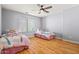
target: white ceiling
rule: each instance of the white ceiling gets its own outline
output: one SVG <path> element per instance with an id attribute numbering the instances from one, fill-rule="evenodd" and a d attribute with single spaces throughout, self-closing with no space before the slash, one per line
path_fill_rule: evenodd
<path id="1" fill-rule="evenodd" d="M 77 6 L 79 6 L 79 5 L 75 4 L 46 4 L 45 7 L 49 5 L 52 5 L 54 7 L 50 9 L 47 10 L 51 12 L 49 13 L 42 12 L 41 14 L 38 14 L 40 7 L 36 5 L 38 4 L 3 4 L 2 7 L 8 9 L 9 9 L 20 12 L 25 13 L 27 13 L 35 16 L 42 17 L 49 15 L 52 13 L 55 13 L 60 12 L 67 9 Z"/>

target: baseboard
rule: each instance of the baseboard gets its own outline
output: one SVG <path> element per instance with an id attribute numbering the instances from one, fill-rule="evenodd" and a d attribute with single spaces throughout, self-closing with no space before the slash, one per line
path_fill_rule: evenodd
<path id="1" fill-rule="evenodd" d="M 65 41 L 67 41 L 73 43 L 79 44 L 79 42 L 77 41 L 76 41 L 65 39 L 58 37 L 56 38 L 61 39 Z"/>
<path id="2" fill-rule="evenodd" d="M 79 42 L 66 39 L 62 39 L 62 40 L 67 41 L 73 43 L 79 44 Z"/>

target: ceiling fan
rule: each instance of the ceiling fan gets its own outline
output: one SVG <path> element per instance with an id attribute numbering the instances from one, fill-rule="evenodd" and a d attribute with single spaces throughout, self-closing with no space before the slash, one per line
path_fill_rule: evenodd
<path id="1" fill-rule="evenodd" d="M 47 12 L 45 13 L 49 13 L 50 12 L 46 10 L 52 8 L 52 6 L 47 6 L 46 8 L 44 4 L 37 4 L 40 8 L 38 15 L 39 13 L 40 15 L 41 11 Z"/>

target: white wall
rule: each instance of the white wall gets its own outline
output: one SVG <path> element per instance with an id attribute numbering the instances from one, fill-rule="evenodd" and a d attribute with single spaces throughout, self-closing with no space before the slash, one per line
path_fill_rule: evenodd
<path id="1" fill-rule="evenodd" d="M 18 31 L 23 32 L 27 32 L 28 31 L 27 28 L 27 24 L 28 26 L 27 21 L 30 19 L 28 18 L 32 18 L 36 21 L 34 22 L 38 25 L 34 28 L 40 28 L 40 23 L 39 25 L 40 21 L 40 18 L 30 15 L 26 14 L 26 15 L 22 13 L 10 10 L 4 9 L 3 7 L 2 12 L 2 32 L 4 32 L 11 29 L 12 28 L 14 28 Z M 23 27 L 23 25 L 24 25 L 24 26 Z"/>
<path id="2" fill-rule="evenodd" d="M 49 16 L 43 18 L 43 29 L 45 30 L 46 29 L 48 31 L 57 33 L 58 36 L 62 36 L 58 34 L 62 34 L 63 26 L 63 20 L 62 13 L 56 13 L 58 14 L 53 14 Z"/>
<path id="3" fill-rule="evenodd" d="M 70 40 L 77 41 L 79 42 L 79 6 L 75 7 L 73 7 L 73 8 L 65 10 L 63 13 L 63 34 L 64 38 L 69 38 Z"/>
<path id="4" fill-rule="evenodd" d="M 0 35 L 1 33 L 1 4 L 0 6 Z"/>
<path id="5" fill-rule="evenodd" d="M 49 30 L 51 32 L 55 32 L 60 36 L 61 36 L 66 39 L 77 42 L 79 42 L 79 6 L 75 7 L 74 7 L 63 11 L 59 13 L 53 14 L 43 18 L 43 29 Z"/>
<path id="6" fill-rule="evenodd" d="M 25 20 L 25 15 L 20 13 L 9 10 L 5 9 L 2 9 L 2 32 L 4 32 L 11 29 L 11 28 L 15 28 L 18 32 L 19 30 L 19 23 L 22 22 L 21 20 L 25 21 L 23 20 Z M 22 24 L 23 23 L 21 23 L 21 24 Z"/>

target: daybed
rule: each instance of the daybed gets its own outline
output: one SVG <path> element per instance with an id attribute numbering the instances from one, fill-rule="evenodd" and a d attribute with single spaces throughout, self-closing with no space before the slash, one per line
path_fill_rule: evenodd
<path id="1" fill-rule="evenodd" d="M 34 36 L 37 37 L 47 40 L 50 40 L 55 39 L 56 36 L 53 32 L 52 34 L 49 32 L 43 32 L 45 31 L 42 32 L 38 30 L 36 31 L 38 32 L 35 32 Z"/>
<path id="2" fill-rule="evenodd" d="M 28 37 L 22 34 L 18 34 L 14 33 L 15 32 L 11 30 L 10 32 L 7 33 L 9 34 L 0 36 L 0 53 L 3 54 L 14 54 L 23 50 L 24 49 L 28 49 L 29 47 L 29 41 Z"/>

